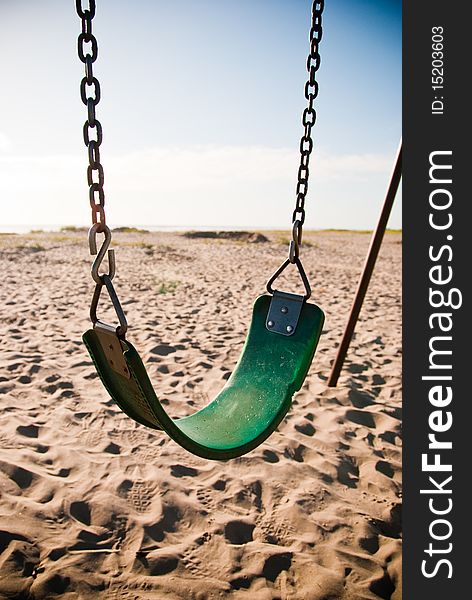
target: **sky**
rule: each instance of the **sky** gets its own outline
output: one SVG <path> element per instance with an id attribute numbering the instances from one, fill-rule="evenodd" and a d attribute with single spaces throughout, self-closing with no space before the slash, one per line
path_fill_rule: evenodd
<path id="1" fill-rule="evenodd" d="M 100 157 L 104 167 L 107 222 L 111 225 L 248 228 L 289 228 L 294 205 L 304 96 L 311 0 L 296 0 L 99 0 L 92 30 L 98 39 L 99 55 L 93 69 L 101 84 L 102 98 L 96 109 L 105 133 Z M 86 225 L 91 221 L 86 178 L 87 156 L 81 133 L 87 113 L 78 93 L 84 67 L 77 57 L 77 37 L 81 29 L 73 0 L 0 0 L 2 87 L 0 107 L 0 231 L 26 226 Z M 310 162 L 310 184 L 306 204 L 306 228 L 373 229 L 378 217 L 401 134 L 401 2 L 397 0 L 326 0 L 320 49 L 322 60 L 318 76 L 320 91 L 316 102 L 317 122 L 313 129 L 314 149 Z M 389 227 L 401 228 L 401 194 L 394 207 Z"/>

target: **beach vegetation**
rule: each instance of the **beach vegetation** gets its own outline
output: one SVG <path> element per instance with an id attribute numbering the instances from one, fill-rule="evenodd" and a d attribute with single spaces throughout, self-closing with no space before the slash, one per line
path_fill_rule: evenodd
<path id="1" fill-rule="evenodd" d="M 157 280 L 156 283 L 157 289 L 157 293 L 163 295 L 174 294 L 176 290 L 180 283 L 180 281 L 174 280 Z"/>
<path id="2" fill-rule="evenodd" d="M 132 227 L 123 226 L 121 227 L 117 227 L 113 229 L 114 234 L 115 233 L 135 233 L 146 234 L 151 232 L 149 230 Z"/>
<path id="3" fill-rule="evenodd" d="M 16 245 L 16 249 L 21 251 L 25 251 L 29 253 L 35 253 L 45 251 L 47 250 L 47 248 L 39 244 L 21 244 L 17 246 Z"/>
<path id="4" fill-rule="evenodd" d="M 88 228 L 83 226 L 78 227 L 73 225 L 67 225 L 69 226 L 64 226 L 60 228 L 60 232 L 75 233 L 80 232 L 80 233 L 89 231 L 88 230 Z"/>

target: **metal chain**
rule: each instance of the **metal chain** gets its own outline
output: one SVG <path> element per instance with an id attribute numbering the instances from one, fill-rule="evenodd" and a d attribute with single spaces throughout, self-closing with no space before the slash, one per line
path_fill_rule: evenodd
<path id="1" fill-rule="evenodd" d="M 85 67 L 85 75 L 80 84 L 80 94 L 82 101 L 87 106 L 87 118 L 83 127 L 83 138 L 88 151 L 89 165 L 87 169 L 87 179 L 89 187 L 89 200 L 92 211 L 92 222 L 96 233 L 104 233 L 106 226 L 104 183 L 104 171 L 100 161 L 100 148 L 103 137 L 102 125 L 96 117 L 96 106 L 100 102 L 101 94 L 99 81 L 93 74 L 93 64 L 98 56 L 98 43 L 92 32 L 92 23 L 96 10 L 95 0 L 88 0 L 88 7 L 83 9 L 81 0 L 76 0 L 76 9 L 82 24 L 82 31 L 78 38 L 78 57 Z"/>
<path id="2" fill-rule="evenodd" d="M 293 238 L 290 244 L 289 257 L 290 262 L 294 263 L 299 255 L 299 248 L 302 238 L 302 230 L 305 219 L 305 201 L 308 190 L 309 170 L 309 161 L 313 147 L 312 128 L 316 120 L 316 111 L 313 104 L 318 94 L 318 83 L 315 78 L 320 65 L 321 60 L 319 52 L 319 46 L 322 36 L 322 15 L 324 8 L 324 0 L 314 0 L 312 7 L 312 21 L 309 35 L 310 49 L 307 59 L 307 70 L 309 75 L 304 92 L 308 104 L 303 113 L 302 120 L 304 131 L 300 141 L 300 165 L 298 171 L 298 179 L 296 189 L 296 202 L 292 217 L 293 229 Z"/>
<path id="3" fill-rule="evenodd" d="M 94 327 L 103 327 L 110 332 L 110 327 L 99 320 L 97 316 L 97 307 L 102 289 L 105 285 L 115 310 L 120 324 L 115 330 L 118 337 L 124 338 L 128 325 L 121 305 L 112 283 L 116 268 L 114 250 L 109 248 L 111 241 L 111 229 L 106 225 L 104 182 L 104 171 L 100 159 L 100 147 L 102 143 L 103 135 L 102 125 L 96 117 L 96 106 L 100 101 L 101 95 L 100 84 L 93 72 L 93 64 L 98 56 L 98 43 L 92 32 L 92 23 L 96 10 L 96 0 L 88 0 L 88 8 L 83 8 L 81 0 L 76 0 L 76 9 L 82 25 L 82 30 L 78 38 L 78 57 L 85 67 L 85 74 L 80 84 L 80 94 L 82 101 L 87 106 L 87 118 L 83 127 L 83 138 L 88 151 L 89 165 L 87 169 L 87 180 L 89 188 L 89 200 L 92 211 L 92 225 L 89 231 L 89 240 L 90 253 L 96 256 L 91 269 L 92 277 L 96 284 L 90 311 L 90 316 Z M 108 258 L 108 273 L 100 274 L 99 269 L 106 254 Z M 104 238 L 99 250 L 97 246 L 97 234 L 103 234 Z"/>
<path id="4" fill-rule="evenodd" d="M 92 32 L 92 23 L 96 10 L 96 0 L 88 0 L 88 8 L 83 8 L 81 0 L 76 0 L 76 10 L 82 24 L 82 31 L 78 38 L 78 55 L 85 68 L 85 74 L 80 85 L 80 93 L 82 101 L 87 107 L 87 118 L 83 128 L 83 138 L 88 151 L 89 165 L 87 169 L 87 179 L 89 187 L 89 199 L 92 212 L 92 227 L 89 233 L 89 244 L 92 255 L 97 253 L 96 240 L 97 233 L 104 233 L 105 239 L 92 268 L 92 275 L 97 284 L 97 290 L 104 285 L 104 275 L 99 275 L 99 266 L 108 250 L 109 264 L 109 273 L 106 274 L 108 285 L 112 287 L 111 281 L 115 272 L 115 264 L 113 251 L 109 249 L 111 233 L 106 223 L 104 184 L 104 171 L 100 159 L 100 148 L 103 137 L 102 127 L 96 116 L 96 106 L 99 102 L 101 96 L 99 80 L 93 74 L 93 64 L 98 56 L 98 43 Z M 314 0 L 312 7 L 312 19 L 309 37 L 310 41 L 310 51 L 307 58 L 308 79 L 305 85 L 305 98 L 309 102 L 302 115 L 304 131 L 300 141 L 300 161 L 296 191 L 296 202 L 292 217 L 292 240 L 290 244 L 288 259 L 269 281 L 268 286 L 269 291 L 274 280 L 288 264 L 295 263 L 303 277 L 304 273 L 299 257 L 300 246 L 302 239 L 302 230 L 305 219 L 305 201 L 308 190 L 309 170 L 309 161 L 313 147 L 312 128 L 316 120 L 316 112 L 314 108 L 314 102 L 318 94 L 318 84 L 316 74 L 320 66 L 319 46 L 322 36 L 322 15 L 324 8 L 324 0 Z M 310 292 L 305 275 L 304 281 L 307 293 L 305 297 L 309 297 Z M 95 137 L 90 137 L 94 131 Z"/>

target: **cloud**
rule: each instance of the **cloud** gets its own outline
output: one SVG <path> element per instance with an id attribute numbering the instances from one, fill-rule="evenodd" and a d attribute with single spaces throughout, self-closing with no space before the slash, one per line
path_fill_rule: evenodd
<path id="1" fill-rule="evenodd" d="M 134 186 L 138 181 L 142 185 L 156 184 L 163 189 L 173 189 L 177 186 L 184 189 L 210 185 L 215 186 L 240 182 L 263 182 L 277 180 L 295 180 L 298 167 L 299 153 L 291 149 L 277 148 L 230 146 L 195 146 L 184 148 L 155 148 L 121 157 L 110 158 L 108 166 L 112 169 L 121 184 Z M 343 179 L 347 177 L 360 177 L 374 173 L 383 172 L 390 167 L 391 159 L 380 155 L 371 154 L 343 155 L 331 155 L 322 151 L 314 151 L 311 161 L 318 180 Z"/>
<path id="2" fill-rule="evenodd" d="M 0 131 L 0 152 L 6 152 L 10 149 L 11 145 L 11 141 L 10 140 L 6 134 Z"/>
<path id="3" fill-rule="evenodd" d="M 179 225 L 280 226 L 289 222 L 294 201 L 299 155 L 296 150 L 253 146 L 190 146 L 186 147 L 156 147 L 119 156 L 103 154 L 107 209 L 114 223 Z M 86 154 L 82 156 L 48 156 L 38 157 L 0 156 L 0 193 L 10 199 L 5 217 L 7 223 L 59 223 L 87 222 L 89 214 L 86 179 Z M 330 220 L 337 220 L 335 202 L 348 196 L 350 203 L 344 210 L 342 227 L 351 219 L 356 227 L 368 226 L 359 222 L 359 206 L 375 195 L 378 203 L 379 185 L 384 188 L 393 158 L 375 154 L 333 154 L 316 148 L 310 163 L 310 190 L 316 189 L 316 221 L 313 226 L 336 226 L 323 220 L 323 214 L 328 214 L 326 202 L 331 204 Z"/>
<path id="4" fill-rule="evenodd" d="M 316 175 L 319 179 L 324 181 L 329 180 L 344 179 L 347 177 L 355 179 L 363 179 L 371 174 L 388 172 L 392 165 L 392 157 L 374 154 L 355 154 L 333 155 L 328 154 L 321 151 L 318 157 L 314 159 Z"/>

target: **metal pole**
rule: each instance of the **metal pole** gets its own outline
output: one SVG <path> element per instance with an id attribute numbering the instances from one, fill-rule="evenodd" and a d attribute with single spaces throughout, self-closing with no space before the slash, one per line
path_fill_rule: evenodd
<path id="1" fill-rule="evenodd" d="M 335 387 L 347 353 L 352 337 L 374 268 L 386 228 L 394 200 L 396 196 L 402 173 L 402 141 L 400 140 L 399 146 L 394 167 L 382 209 L 377 226 L 372 238 L 362 274 L 359 281 L 356 293 L 351 309 L 347 325 L 333 365 L 328 381 L 328 387 Z"/>

